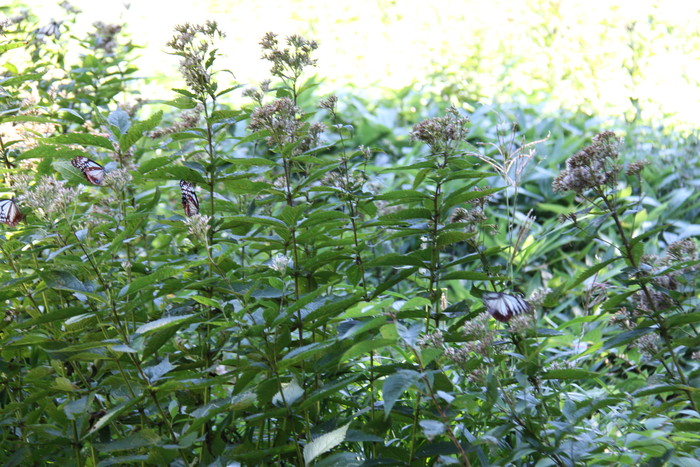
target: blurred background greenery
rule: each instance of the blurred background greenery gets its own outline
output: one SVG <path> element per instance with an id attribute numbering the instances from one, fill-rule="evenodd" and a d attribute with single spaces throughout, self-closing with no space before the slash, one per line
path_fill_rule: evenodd
<path id="1" fill-rule="evenodd" d="M 170 98 L 170 87 L 178 85 L 177 60 L 164 52 L 175 24 L 215 19 L 228 36 L 222 45 L 223 63 L 241 83 L 253 83 L 268 77 L 267 64 L 260 59 L 259 40 L 267 30 L 283 35 L 299 33 L 319 41 L 318 72 L 323 79 L 325 93 L 352 86 L 369 97 L 407 87 L 426 88 L 444 96 L 446 100 L 480 102 L 487 104 L 502 102 L 547 103 L 542 109 L 554 113 L 561 109 L 668 128 L 691 130 L 700 111 L 700 3 L 682 0 L 596 1 L 573 0 L 417 1 L 362 0 L 335 2 L 316 0 L 288 0 L 280 1 L 206 0 L 198 2 L 179 0 L 154 0 L 133 2 L 129 5 L 119 1 L 72 0 L 72 5 L 84 11 L 73 31 L 89 31 L 93 21 L 125 22 L 134 43 L 144 47 L 136 64 L 148 81 L 141 90 L 148 99 Z M 57 0 L 33 0 L 31 10 L 46 22 L 65 15 Z"/>

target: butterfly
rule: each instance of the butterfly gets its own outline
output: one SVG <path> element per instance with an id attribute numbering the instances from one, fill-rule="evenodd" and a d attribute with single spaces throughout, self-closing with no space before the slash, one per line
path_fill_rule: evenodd
<path id="1" fill-rule="evenodd" d="M 195 215 L 199 213 L 199 202 L 195 192 L 195 186 L 193 183 L 181 180 L 180 185 L 182 193 L 182 205 L 186 216 L 190 217 Z"/>
<path id="2" fill-rule="evenodd" d="M 60 28 L 62 22 L 58 22 L 52 19 L 50 23 L 47 24 L 36 30 L 34 33 L 38 38 L 42 39 L 48 36 L 53 36 L 57 39 L 59 39 L 61 35 Z"/>
<path id="3" fill-rule="evenodd" d="M 481 298 L 488 312 L 497 320 L 503 322 L 507 322 L 513 317 L 520 314 L 532 311 L 532 306 L 519 295 L 513 295 L 505 293 L 493 292 L 485 292 Z"/>
<path id="4" fill-rule="evenodd" d="M 80 170 L 89 182 L 95 185 L 100 185 L 103 183 L 105 176 L 105 172 L 104 167 L 89 158 L 82 156 L 78 156 L 71 161 L 72 165 Z"/>
<path id="5" fill-rule="evenodd" d="M 6 199 L 0 200 L 0 222 L 8 225 L 12 227 L 16 226 L 24 217 L 21 213 L 19 209 L 14 201 L 14 197 L 10 199 Z"/>

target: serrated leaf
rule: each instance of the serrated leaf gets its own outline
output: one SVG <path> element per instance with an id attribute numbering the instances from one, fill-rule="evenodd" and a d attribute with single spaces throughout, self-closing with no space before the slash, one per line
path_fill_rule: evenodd
<path id="1" fill-rule="evenodd" d="M 316 438 L 306 445 L 303 452 L 305 464 L 307 465 L 317 457 L 329 451 L 343 442 L 350 424 L 349 423 L 339 428 Z"/>
<path id="2" fill-rule="evenodd" d="M 43 139 L 43 141 L 49 144 L 77 144 L 85 146 L 93 146 L 98 147 L 112 151 L 114 150 L 114 146 L 108 138 L 96 135 L 84 133 L 70 133 L 68 134 L 58 135 Z"/>
<path id="3" fill-rule="evenodd" d="M 158 111 L 151 116 L 146 120 L 132 124 L 125 133 L 123 132 L 122 136 L 119 140 L 121 150 L 125 151 L 135 144 L 138 140 L 142 138 L 144 132 L 153 130 L 160 122 L 163 113 L 162 111 Z"/>
<path id="4" fill-rule="evenodd" d="M 456 243 L 463 242 L 473 237 L 474 233 L 465 232 L 461 231 L 447 231 L 439 234 L 437 241 L 437 247 L 442 248 Z"/>

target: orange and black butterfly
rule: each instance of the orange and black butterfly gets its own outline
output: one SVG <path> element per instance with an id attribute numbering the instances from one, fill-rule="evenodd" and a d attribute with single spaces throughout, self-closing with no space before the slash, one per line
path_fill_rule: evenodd
<path id="1" fill-rule="evenodd" d="M 8 225 L 12 227 L 16 226 L 24 217 L 14 201 L 14 197 L 10 199 L 6 199 L 0 200 L 0 222 Z"/>
<path id="2" fill-rule="evenodd" d="M 105 169 L 98 163 L 84 156 L 78 156 L 71 161 L 72 165 L 80 170 L 89 182 L 95 185 L 100 185 L 103 183 L 105 176 Z"/>
<path id="3" fill-rule="evenodd" d="M 195 215 L 199 213 L 199 202 L 195 190 L 195 185 L 192 183 L 187 181 L 181 180 L 180 185 L 182 193 L 182 205 L 186 216 L 190 217 Z"/>

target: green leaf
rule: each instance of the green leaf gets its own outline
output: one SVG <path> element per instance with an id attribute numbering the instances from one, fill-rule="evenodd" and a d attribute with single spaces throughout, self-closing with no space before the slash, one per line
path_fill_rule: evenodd
<path id="1" fill-rule="evenodd" d="M 396 190 L 376 195 L 374 199 L 381 200 L 393 200 L 400 201 L 403 203 L 407 203 L 420 201 L 430 199 L 428 195 L 415 190 Z"/>
<path id="2" fill-rule="evenodd" d="M 366 262 L 366 267 L 389 266 L 399 267 L 400 266 L 411 266 L 424 267 L 426 266 L 424 262 L 410 255 L 403 255 L 396 253 L 389 253 Z"/>
<path id="3" fill-rule="evenodd" d="M 341 363 L 351 360 L 362 355 L 367 355 L 371 352 L 395 343 L 396 341 L 392 339 L 373 338 L 369 340 L 364 340 L 355 344 L 342 355 L 339 361 Z"/>
<path id="4" fill-rule="evenodd" d="M 57 290 L 62 290 L 80 293 L 95 300 L 105 303 L 107 299 L 94 292 L 94 287 L 90 285 L 83 283 L 68 271 L 42 271 L 39 274 L 48 287 Z"/>
<path id="5" fill-rule="evenodd" d="M 96 445 L 98 452 L 105 453 L 124 450 L 129 450 L 136 449 L 148 446 L 154 446 L 161 442 L 161 438 L 155 430 L 147 428 L 138 432 L 116 440 L 109 443 L 99 444 Z"/>
<path id="6" fill-rule="evenodd" d="M 162 111 L 158 111 L 146 120 L 132 124 L 119 140 L 120 144 L 120 148 L 122 151 L 126 151 L 143 137 L 143 133 L 154 129 L 161 121 L 163 112 Z"/>
<path id="7" fill-rule="evenodd" d="M 479 281 L 488 280 L 494 277 L 482 272 L 468 271 L 453 271 L 445 274 L 441 276 L 441 280 L 462 280 Z"/>
<path id="8" fill-rule="evenodd" d="M 129 116 L 124 110 L 118 109 L 109 114 L 107 119 L 108 123 L 113 127 L 111 128 L 118 130 L 118 131 L 113 132 L 117 135 L 122 135 L 126 134 L 130 127 L 131 123 Z"/>
<path id="9" fill-rule="evenodd" d="M 119 293 L 120 298 L 126 296 L 147 288 L 146 287 L 170 278 L 181 271 L 180 269 L 171 266 L 163 265 L 148 275 L 139 277 L 133 280 L 129 285 L 122 288 Z"/>
<path id="10" fill-rule="evenodd" d="M 412 386 L 416 385 L 420 379 L 420 375 L 417 371 L 401 369 L 389 376 L 384 381 L 382 391 L 384 402 L 385 419 L 388 417 L 394 405 L 405 391 Z"/>
<path id="11" fill-rule="evenodd" d="M 437 243 L 437 247 L 440 249 L 453 244 L 463 242 L 471 238 L 476 234 L 467 232 L 459 231 L 445 231 L 438 235 Z"/>
<path id="12" fill-rule="evenodd" d="M 49 144 L 76 144 L 84 146 L 93 146 L 102 148 L 110 151 L 114 151 L 114 146 L 108 138 L 96 135 L 84 133 L 70 133 L 68 134 L 59 135 L 43 139 L 43 141 Z"/>
<path id="13" fill-rule="evenodd" d="M 100 418 L 97 421 L 83 438 L 83 439 L 88 437 L 105 426 L 122 413 L 129 409 L 133 406 L 141 402 L 143 395 L 138 395 L 138 396 L 131 398 L 111 409 Z"/>
<path id="14" fill-rule="evenodd" d="M 490 188 L 482 190 L 473 191 L 469 191 L 462 193 L 458 192 L 445 197 L 442 204 L 442 209 L 445 210 L 449 209 L 454 206 L 487 196 L 505 189 L 505 187 L 501 187 L 497 188 Z"/>
<path id="15" fill-rule="evenodd" d="M 379 217 L 379 221 L 398 221 L 403 220 L 424 219 L 428 219 L 432 217 L 432 213 L 429 209 L 423 208 L 412 208 L 408 209 L 404 209 L 396 212 L 383 215 Z"/>
<path id="16" fill-rule="evenodd" d="M 329 451 L 343 442 L 350 424 L 349 423 L 337 429 L 319 436 L 306 445 L 303 452 L 305 464 L 307 465 L 317 457 Z"/>
<path id="17" fill-rule="evenodd" d="M 166 317 L 146 323 L 138 327 L 135 332 L 137 334 L 143 334 L 175 326 L 179 327 L 188 322 L 198 315 L 196 314 L 186 314 L 186 315 Z"/>
<path id="18" fill-rule="evenodd" d="M 553 369 L 555 370 L 550 370 L 542 374 L 540 378 L 547 380 L 547 379 L 568 380 L 593 379 L 601 376 L 601 374 L 585 370 L 577 369 Z"/>
<path id="19" fill-rule="evenodd" d="M 614 257 L 590 267 L 586 269 L 586 270 L 579 274 L 568 283 L 567 284 L 564 290 L 569 290 L 575 287 L 583 282 L 588 278 L 594 275 L 606 267 L 610 264 L 620 259 L 620 257 Z"/>
<path id="20" fill-rule="evenodd" d="M 700 321 L 700 311 L 689 313 L 682 313 L 673 315 L 665 319 L 664 322 L 665 326 L 670 329 L 687 324 L 694 323 Z"/>
<path id="21" fill-rule="evenodd" d="M 651 333 L 655 331 L 655 329 L 650 327 L 639 327 L 634 329 L 622 332 L 610 338 L 605 341 L 603 346 L 603 350 L 608 350 L 608 349 L 624 345 L 641 337 L 647 334 Z"/>

